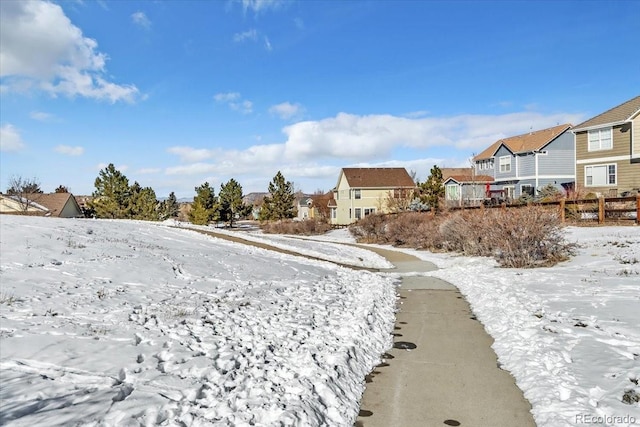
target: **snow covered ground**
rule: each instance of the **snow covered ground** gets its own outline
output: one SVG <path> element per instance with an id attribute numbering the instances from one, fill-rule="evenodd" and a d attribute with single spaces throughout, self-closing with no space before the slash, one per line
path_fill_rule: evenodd
<path id="1" fill-rule="evenodd" d="M 0 225 L 0 424 L 13 425 L 206 425 L 212 420 L 221 425 L 354 425 L 366 373 L 379 362 L 379 354 L 390 346 L 395 304 L 395 275 L 351 270 L 232 243 L 168 225 L 128 221 L 66 220 L 1 216 Z M 491 336 L 502 367 L 510 371 L 531 403 L 538 426 L 594 425 L 626 426 L 640 424 L 640 405 L 632 400 L 640 388 L 640 227 L 568 228 L 568 239 L 579 243 L 578 255 L 570 261 L 551 268 L 524 270 L 498 268 L 492 260 L 401 249 L 440 266 L 441 270 L 422 274 L 440 277 L 458 286 Z M 388 264 L 378 257 L 334 242 L 353 241 L 343 229 L 324 236 L 307 239 L 242 232 L 242 237 L 354 265 L 382 268 Z"/>
<path id="2" fill-rule="evenodd" d="M 125 426 L 144 425 L 275 425 L 354 425 L 367 374 L 380 360 L 380 355 L 391 346 L 396 296 L 394 279 L 377 274 L 341 268 L 327 262 L 314 261 L 229 242 L 166 225 L 131 221 L 75 220 L 2 216 L 0 220 L 0 425 L 20 426 L 89 425 Z M 352 251 L 343 258 L 358 258 L 358 251 Z"/>

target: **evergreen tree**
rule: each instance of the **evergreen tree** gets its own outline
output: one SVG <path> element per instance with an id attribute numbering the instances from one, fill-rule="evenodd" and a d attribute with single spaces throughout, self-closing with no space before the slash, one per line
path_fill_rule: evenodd
<path id="1" fill-rule="evenodd" d="M 420 198 L 422 202 L 429 206 L 433 212 L 438 212 L 440 201 L 445 195 L 445 189 L 443 183 L 443 178 L 441 169 L 438 166 L 434 165 L 430 172 L 428 179 L 424 183 L 420 184 L 420 189 L 422 194 Z"/>
<path id="2" fill-rule="evenodd" d="M 180 206 L 174 193 L 175 192 L 171 192 L 168 198 L 160 204 L 160 220 L 166 220 L 164 219 L 174 218 L 178 217 Z"/>
<path id="3" fill-rule="evenodd" d="M 189 216 L 190 221 L 194 224 L 201 225 L 206 225 L 213 221 L 217 221 L 219 218 L 219 206 L 213 188 L 206 182 L 200 186 L 195 188 L 196 193 Z"/>
<path id="4" fill-rule="evenodd" d="M 260 213 L 260 220 L 278 220 L 291 218 L 295 217 L 296 213 L 294 205 L 294 197 L 293 183 L 286 180 L 279 170 L 273 179 L 268 188 L 270 195 L 265 197 L 263 203 Z"/>
<path id="5" fill-rule="evenodd" d="M 159 219 L 158 204 L 155 192 L 151 187 L 142 188 L 138 182 L 135 182 L 130 188 L 130 194 L 128 210 L 128 216 L 133 219 L 152 221 L 156 221 Z"/>
<path id="6" fill-rule="evenodd" d="M 242 186 L 238 182 L 231 178 L 226 184 L 222 184 L 219 194 L 220 215 L 220 219 L 228 223 L 229 227 L 233 227 L 233 223 L 236 217 L 247 216 L 251 209 L 251 206 L 245 205 L 243 202 Z"/>
<path id="7" fill-rule="evenodd" d="M 92 194 L 93 200 L 88 204 L 95 212 L 96 217 L 101 218 L 127 218 L 129 215 L 129 204 L 130 192 L 128 180 L 125 175 L 116 169 L 113 164 L 109 164 L 106 168 L 100 171 L 98 176 L 95 181 L 94 185 L 96 189 Z"/>

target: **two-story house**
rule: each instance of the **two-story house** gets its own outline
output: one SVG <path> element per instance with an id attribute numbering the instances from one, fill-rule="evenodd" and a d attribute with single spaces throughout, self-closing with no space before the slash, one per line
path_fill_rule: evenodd
<path id="1" fill-rule="evenodd" d="M 637 96 L 576 126 L 572 131 L 575 137 L 577 173 L 576 180 L 578 186 L 582 187 L 585 191 L 607 196 L 618 196 L 626 192 L 640 190 L 640 96 Z"/>
<path id="2" fill-rule="evenodd" d="M 493 178 L 492 190 L 504 190 L 507 199 L 516 199 L 525 194 L 535 196 L 538 190 L 550 184 L 554 185 L 560 191 L 572 189 L 575 181 L 575 152 L 573 134 L 569 131 L 571 124 L 564 124 L 525 134 L 499 140 L 473 158 L 476 175 L 488 176 Z"/>
<path id="3" fill-rule="evenodd" d="M 329 203 L 331 224 L 344 225 L 350 224 L 367 215 L 375 213 L 387 213 L 393 211 L 397 203 L 410 202 L 416 184 L 404 168 L 343 168 L 340 173 L 337 184 L 333 191 L 333 200 Z"/>

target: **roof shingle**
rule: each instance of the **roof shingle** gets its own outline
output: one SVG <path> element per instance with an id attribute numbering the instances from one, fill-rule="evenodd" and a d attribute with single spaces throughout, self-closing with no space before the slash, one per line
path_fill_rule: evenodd
<path id="1" fill-rule="evenodd" d="M 501 145 L 505 145 L 513 154 L 518 153 L 529 152 L 540 149 L 552 141 L 564 132 L 572 127 L 570 124 L 564 124 L 533 132 L 499 140 L 482 152 L 474 157 L 474 160 L 482 160 L 492 158 Z"/>
<path id="2" fill-rule="evenodd" d="M 415 187 L 415 183 L 404 168 L 343 168 L 342 171 L 350 187 L 355 188 L 388 188 Z"/>
<path id="3" fill-rule="evenodd" d="M 586 130 L 590 128 L 624 122 L 624 121 L 628 120 L 637 114 L 640 109 L 640 96 L 637 96 L 629 100 L 598 115 L 576 126 L 573 130 L 574 132 Z"/>

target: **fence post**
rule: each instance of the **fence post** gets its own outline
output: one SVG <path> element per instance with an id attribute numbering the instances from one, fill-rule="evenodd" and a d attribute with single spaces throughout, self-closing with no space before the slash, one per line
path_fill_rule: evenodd
<path id="1" fill-rule="evenodd" d="M 604 210 L 605 204 L 604 205 L 605 200 L 603 195 L 598 198 L 598 222 L 599 224 L 603 224 L 605 219 L 605 208 Z"/>
<path id="2" fill-rule="evenodd" d="M 563 225 L 565 222 L 565 200 L 564 198 L 560 200 L 559 205 L 559 210 L 560 220 Z"/>
<path id="3" fill-rule="evenodd" d="M 636 195 L 636 224 L 640 225 L 640 193 Z"/>

